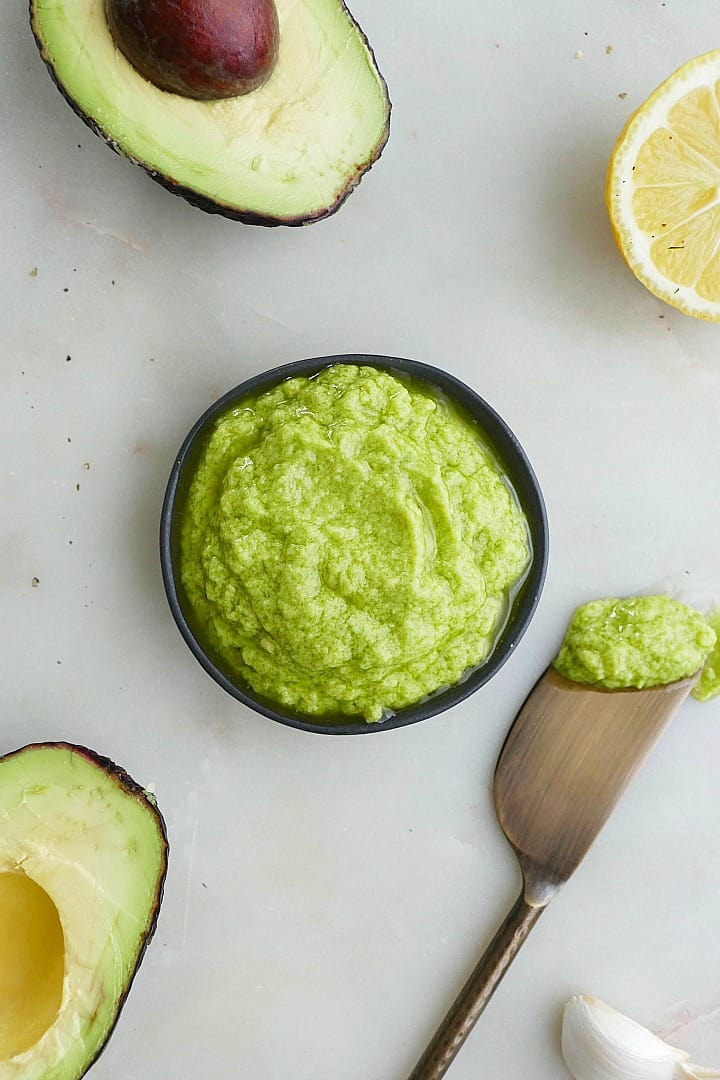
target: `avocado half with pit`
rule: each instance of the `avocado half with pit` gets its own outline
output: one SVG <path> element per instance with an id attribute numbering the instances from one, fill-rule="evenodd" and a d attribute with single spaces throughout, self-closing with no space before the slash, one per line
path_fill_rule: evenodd
<path id="1" fill-rule="evenodd" d="M 248 94 L 202 101 L 160 88 L 139 72 L 118 47 L 109 27 L 104 0 L 30 0 L 31 25 L 41 54 L 57 86 L 80 117 L 116 151 L 142 167 L 154 179 L 203 210 L 255 225 L 302 225 L 335 212 L 382 152 L 389 134 L 390 100 L 368 41 L 341 0 L 276 0 L 279 37 L 277 59 L 268 80 Z"/>
<path id="2" fill-rule="evenodd" d="M 30 745 L 0 759 L 0 1080 L 77 1080 L 87 1072 L 108 1040 L 156 924 L 167 866 L 167 841 L 163 821 L 152 799 L 120 768 L 86 748 L 63 743 Z"/>

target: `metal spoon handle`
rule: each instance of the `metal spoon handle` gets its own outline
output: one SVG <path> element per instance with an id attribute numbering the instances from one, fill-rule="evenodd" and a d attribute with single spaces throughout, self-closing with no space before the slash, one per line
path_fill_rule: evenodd
<path id="1" fill-rule="evenodd" d="M 445 1074 L 529 933 L 545 907 L 527 903 L 523 890 L 442 1022 L 408 1080 L 440 1080 Z"/>

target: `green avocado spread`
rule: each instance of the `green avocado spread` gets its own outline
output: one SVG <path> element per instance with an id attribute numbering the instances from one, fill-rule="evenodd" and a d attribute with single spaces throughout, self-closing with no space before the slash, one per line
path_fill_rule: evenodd
<path id="1" fill-rule="evenodd" d="M 292 711 L 320 718 L 352 716 L 375 722 L 457 681 L 489 656 L 509 614 L 513 597 L 528 570 L 531 554 L 527 522 L 501 466 L 475 423 L 430 386 L 367 366 L 332 365 L 311 377 L 294 377 L 237 404 L 217 420 L 203 448 L 190 483 L 180 525 L 180 571 L 195 631 L 229 677 L 242 680 L 258 695 Z"/>
<path id="2" fill-rule="evenodd" d="M 720 614 L 706 618 L 696 609 L 664 595 L 593 601 L 580 607 L 573 616 L 554 666 L 564 677 L 576 682 L 593 684 L 610 689 L 659 686 L 689 677 L 704 669 L 693 695 L 704 700 L 720 692 L 720 650 L 717 644 L 720 627 Z"/>
<path id="3" fill-rule="evenodd" d="M 715 644 L 706 662 L 698 682 L 693 691 L 693 696 L 700 701 L 706 701 L 720 694 L 720 608 L 714 607 L 707 616 L 707 621 L 715 633 L 716 637 Z"/>

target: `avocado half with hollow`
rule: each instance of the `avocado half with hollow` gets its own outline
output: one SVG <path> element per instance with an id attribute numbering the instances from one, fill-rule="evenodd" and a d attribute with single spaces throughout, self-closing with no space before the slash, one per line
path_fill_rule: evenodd
<path id="1" fill-rule="evenodd" d="M 157 921 L 167 864 L 167 842 L 163 820 L 150 797 L 122 769 L 86 748 L 63 743 L 31 745 L 0 759 L 0 1080 L 78 1080 L 90 1068 L 109 1038 Z"/>
<path id="2" fill-rule="evenodd" d="M 251 224 L 300 226 L 335 212 L 382 152 L 389 134 L 390 103 L 387 88 L 365 36 L 341 0 L 276 0 L 279 29 L 279 52 L 272 74 L 262 86 L 245 95 L 202 101 L 158 88 L 137 70 L 114 43 L 103 0 L 30 0 L 31 25 L 42 56 L 57 86 L 80 117 L 116 151 L 140 165 L 153 179 L 202 209 Z"/>

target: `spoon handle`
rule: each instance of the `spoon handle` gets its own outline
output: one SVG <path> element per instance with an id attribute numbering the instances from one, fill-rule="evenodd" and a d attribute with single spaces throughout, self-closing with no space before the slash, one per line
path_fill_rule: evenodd
<path id="1" fill-rule="evenodd" d="M 546 905 L 528 904 L 523 890 L 446 1015 L 408 1080 L 440 1080 L 445 1074 L 529 933 Z"/>

